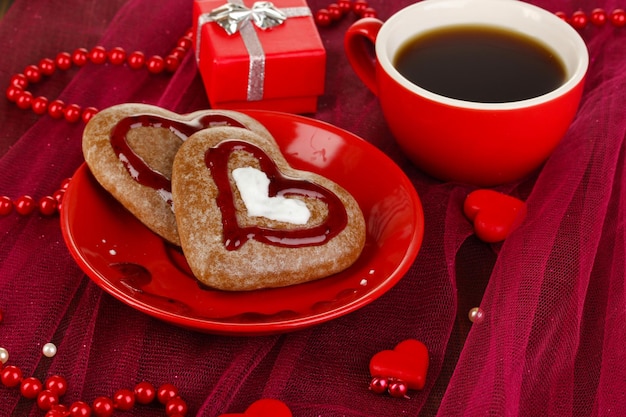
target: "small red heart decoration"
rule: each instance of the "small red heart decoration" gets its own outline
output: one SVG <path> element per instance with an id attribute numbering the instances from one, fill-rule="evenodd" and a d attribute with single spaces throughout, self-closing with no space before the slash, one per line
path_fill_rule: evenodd
<path id="1" fill-rule="evenodd" d="M 503 241 L 513 229 L 515 225 L 520 223 L 523 219 L 526 213 L 526 204 L 522 201 L 516 198 L 496 191 L 485 189 L 480 189 L 472 192 L 468 195 L 464 203 L 464 214 L 473 222 L 475 232 L 478 238 L 488 243 L 493 243 Z"/>
<path id="2" fill-rule="evenodd" d="M 412 339 L 408 339 L 401 342 L 392 350 L 384 350 L 374 355 L 370 361 L 369 368 L 372 377 L 382 377 L 402 381 L 410 389 L 423 389 L 429 364 L 428 350 L 422 342 Z"/>
<path id="3" fill-rule="evenodd" d="M 223 414 L 219 417 L 292 417 L 292 413 L 285 403 L 279 400 L 273 399 L 260 399 L 249 406 L 247 410 L 243 413 L 227 414 Z"/>

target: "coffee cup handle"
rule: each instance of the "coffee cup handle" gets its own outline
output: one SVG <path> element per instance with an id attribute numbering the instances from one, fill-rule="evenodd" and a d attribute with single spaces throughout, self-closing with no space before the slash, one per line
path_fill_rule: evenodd
<path id="1" fill-rule="evenodd" d="M 376 79 L 376 58 L 372 51 L 372 46 L 375 45 L 377 36 L 383 24 L 381 20 L 374 18 L 364 18 L 355 22 L 347 31 L 344 38 L 344 47 L 348 60 L 356 74 L 366 86 L 369 89 L 376 95 L 378 95 L 378 89 Z"/>

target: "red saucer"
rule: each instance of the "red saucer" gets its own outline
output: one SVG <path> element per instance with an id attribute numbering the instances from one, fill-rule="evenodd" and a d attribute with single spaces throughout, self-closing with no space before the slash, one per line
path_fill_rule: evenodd
<path id="1" fill-rule="evenodd" d="M 316 172 L 333 180 L 349 191 L 358 201 L 365 216 L 368 230 L 365 249 L 355 264 L 343 272 L 321 280 L 283 288 L 244 292 L 223 292 L 204 287 L 188 272 L 183 254 L 146 228 L 100 187 L 84 163 L 76 172 L 64 197 L 61 216 L 61 226 L 67 246 L 79 265 L 92 280 L 110 294 L 131 307 L 172 324 L 210 333 L 252 335 L 290 331 L 325 322 L 356 310 L 373 301 L 394 286 L 411 266 L 422 242 L 424 220 L 421 203 L 410 181 L 395 163 L 371 144 L 350 133 L 328 124 L 305 117 L 265 111 L 248 111 L 250 115 L 263 123 L 274 136 L 287 160 L 294 168 Z"/>

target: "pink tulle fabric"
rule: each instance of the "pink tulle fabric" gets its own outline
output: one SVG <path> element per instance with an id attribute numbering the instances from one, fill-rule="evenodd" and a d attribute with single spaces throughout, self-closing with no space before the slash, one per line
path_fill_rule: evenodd
<path id="1" fill-rule="evenodd" d="M 80 270 L 65 247 L 57 218 L 11 215 L 0 218 L 0 309 L 5 314 L 0 326 L 0 345 L 10 351 L 9 363 L 19 366 L 26 376 L 60 374 L 67 378 L 69 389 L 62 402 L 87 401 L 146 380 L 156 385 L 173 382 L 189 405 L 189 416 L 217 417 L 225 413 L 241 413 L 258 398 L 275 398 L 286 402 L 295 417 L 506 416 L 626 416 L 626 316 L 625 281 L 626 167 L 623 156 L 626 137 L 626 28 L 590 27 L 582 31 L 591 59 L 588 81 L 578 114 L 565 138 L 544 166 L 528 178 L 495 189 L 528 201 L 525 221 L 502 243 L 489 245 L 478 240 L 462 211 L 463 200 L 475 187 L 431 179 L 409 163 L 396 146 L 384 122 L 376 99 L 351 72 L 343 52 L 343 34 L 354 18 L 350 16 L 338 24 L 319 30 L 328 53 L 326 92 L 314 117 L 355 133 L 387 153 L 408 174 L 423 202 L 426 224 L 423 246 L 408 273 L 393 289 L 363 309 L 327 323 L 288 334 L 253 337 L 221 336 L 194 332 L 164 323 L 137 311 L 106 294 Z M 15 1 L 0 23 L 0 85 L 6 88 L 12 75 L 59 52 L 102 45 L 142 51 L 147 55 L 167 53 L 191 25 L 192 0 Z M 49 195 L 81 164 L 81 123 L 72 124 L 19 109 L 3 97 L 0 101 L 0 196 Z M 31 91 L 96 109 L 130 101 L 154 104 L 182 113 L 209 107 L 193 57 L 189 54 L 173 77 L 99 65 L 58 73 Z M 394 399 L 369 392 L 368 362 L 375 353 L 410 337 L 427 344 L 431 362 L 424 390 L 410 392 L 410 399 Z M 17 390 L 0 386 L 0 416 L 43 416 L 34 401 L 23 399 Z M 553 12 L 625 7 L 616 0 L 538 0 L 533 2 Z M 370 0 L 383 21 L 411 0 Z M 136 406 L 124 416 L 164 416 L 162 407 Z M 50 340 L 58 346 L 58 355 L 50 359 L 41 354 L 42 345 Z M 478 305 L 484 312 L 484 322 L 472 325 L 467 312 Z M 328 5 L 329 0 L 310 0 L 313 11 Z"/>

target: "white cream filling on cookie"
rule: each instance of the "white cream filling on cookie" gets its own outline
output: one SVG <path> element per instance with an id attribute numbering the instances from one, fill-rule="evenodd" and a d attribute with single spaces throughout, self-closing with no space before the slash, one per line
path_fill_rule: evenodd
<path id="1" fill-rule="evenodd" d="M 235 168 L 232 172 L 233 178 L 250 217 L 264 217 L 272 220 L 286 222 L 294 224 L 302 225 L 307 223 L 311 215 L 310 211 L 304 202 L 300 200 L 281 196 L 269 197 L 269 188 L 270 180 L 264 172 L 252 167 Z"/>

